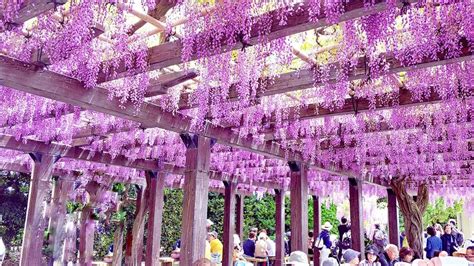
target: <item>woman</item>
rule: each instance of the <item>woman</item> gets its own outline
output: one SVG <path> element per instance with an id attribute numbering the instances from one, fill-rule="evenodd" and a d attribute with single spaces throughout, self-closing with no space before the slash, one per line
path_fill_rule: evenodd
<path id="1" fill-rule="evenodd" d="M 426 242 L 426 247 L 425 249 L 427 258 L 430 259 L 434 256 L 434 252 L 437 251 L 441 251 L 442 249 L 442 243 L 441 238 L 438 237 L 434 228 L 434 227 L 431 226 L 427 228 L 427 232 L 429 236 Z"/>
<path id="2" fill-rule="evenodd" d="M 365 255 L 366 259 L 359 263 L 361 264 L 358 265 L 363 266 L 381 266 L 381 264 L 382 263 L 378 262 L 378 255 L 379 251 L 378 250 L 375 246 L 369 245 L 366 249 L 365 251 Z"/>
<path id="3" fill-rule="evenodd" d="M 442 243 L 442 250 L 447 252 L 449 256 L 452 256 L 453 254 L 457 249 L 457 245 L 453 234 L 452 233 L 452 228 L 450 224 L 446 224 L 444 227 L 444 233 L 441 237 Z"/>
<path id="4" fill-rule="evenodd" d="M 399 258 L 400 262 L 402 262 L 410 264 L 413 260 L 414 256 L 414 252 L 411 248 L 403 247 L 402 249 L 401 247 L 399 254 Z"/>

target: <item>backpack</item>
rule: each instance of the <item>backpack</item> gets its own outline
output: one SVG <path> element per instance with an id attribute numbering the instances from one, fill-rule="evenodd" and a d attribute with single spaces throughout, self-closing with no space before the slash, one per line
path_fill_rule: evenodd
<path id="1" fill-rule="evenodd" d="M 319 235 L 314 243 L 314 245 L 317 249 L 321 250 L 325 247 L 324 242 L 321 237 L 321 235 Z"/>
<path id="2" fill-rule="evenodd" d="M 344 233 L 342 237 L 342 241 L 340 243 L 340 248 L 343 249 L 349 249 L 351 246 L 351 237 L 347 232 L 345 233 Z"/>

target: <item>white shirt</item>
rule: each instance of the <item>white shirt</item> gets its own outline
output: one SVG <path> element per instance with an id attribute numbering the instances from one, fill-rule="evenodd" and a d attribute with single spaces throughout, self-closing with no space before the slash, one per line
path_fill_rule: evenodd
<path id="1" fill-rule="evenodd" d="M 276 244 L 272 239 L 268 238 L 266 241 L 267 247 L 267 252 L 268 256 L 273 257 L 271 256 L 276 256 Z"/>

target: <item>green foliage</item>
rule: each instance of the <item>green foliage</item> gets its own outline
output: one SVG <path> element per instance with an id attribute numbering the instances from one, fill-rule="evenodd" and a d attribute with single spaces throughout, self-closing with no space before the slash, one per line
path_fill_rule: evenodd
<path id="1" fill-rule="evenodd" d="M 112 187 L 112 191 L 115 192 L 116 192 L 120 195 L 124 193 L 126 189 L 126 188 L 125 184 L 121 183 L 114 183 Z"/>
<path id="2" fill-rule="evenodd" d="M 177 190 L 165 189 L 164 194 L 164 206 L 163 219 L 161 241 L 161 245 L 164 250 L 164 254 L 171 254 L 173 244 L 181 237 L 182 210 L 183 198 L 183 190 Z"/>
<path id="3" fill-rule="evenodd" d="M 275 212 L 276 208 L 274 198 L 272 195 L 265 195 L 262 199 L 258 199 L 255 197 L 245 197 L 244 202 L 244 235 L 246 235 L 252 227 L 256 227 L 260 229 L 264 229 L 274 231 L 275 227 Z M 269 232 L 270 236 L 273 233 Z"/>
<path id="4" fill-rule="evenodd" d="M 439 198 L 433 204 L 429 204 L 423 216 L 423 220 L 425 225 L 432 225 L 438 223 L 442 225 L 448 223 L 449 219 L 455 219 L 459 213 L 461 213 L 463 209 L 463 204 L 462 200 L 460 201 L 456 201 L 452 206 L 446 207 L 445 201 L 441 198 Z"/>
<path id="5" fill-rule="evenodd" d="M 96 234 L 94 236 L 94 258 L 97 260 L 101 260 L 105 257 L 104 256 L 108 254 L 109 247 L 113 244 L 114 238 L 114 234 L 116 227 L 117 226 L 113 223 L 109 224 L 105 223 L 101 222 L 103 223 L 99 223 L 96 230 Z"/>
<path id="6" fill-rule="evenodd" d="M 81 211 L 83 207 L 83 205 L 81 203 L 72 201 L 67 201 L 66 204 L 66 209 L 68 214 L 69 214 L 73 213 L 77 211 Z"/>
<path id="7" fill-rule="evenodd" d="M 223 226 L 224 210 L 223 205 L 224 207 L 224 195 L 220 194 L 221 193 L 210 192 L 209 194 L 208 201 L 208 205 L 207 216 L 214 224 L 211 230 L 216 231 L 222 240 L 221 236 L 223 235 Z"/>
<path id="8" fill-rule="evenodd" d="M 112 215 L 112 218 L 111 216 L 112 221 L 117 222 L 121 222 L 125 221 L 127 215 L 126 211 L 121 210 L 116 212 Z"/>

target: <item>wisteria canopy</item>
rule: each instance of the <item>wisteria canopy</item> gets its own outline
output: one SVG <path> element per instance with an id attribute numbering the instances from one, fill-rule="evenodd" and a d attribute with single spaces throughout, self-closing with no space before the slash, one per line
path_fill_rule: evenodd
<path id="1" fill-rule="evenodd" d="M 365 192 L 371 194 L 386 193 L 379 185 L 386 186 L 393 179 L 405 177 L 407 187 L 415 189 L 421 184 L 428 185 L 432 199 L 441 194 L 450 201 L 463 197 L 466 208 L 474 207 L 474 125 L 472 121 L 474 114 L 474 7 L 471 0 L 420 1 L 406 0 L 327 0 L 288 1 L 270 0 L 149 0 L 131 2 L 100 0 L 72 0 L 65 3 L 59 0 L 25 11 L 25 5 L 43 0 L 0 0 L 0 87 L 1 161 L 4 169 L 29 171 L 30 163 L 27 153 L 50 147 L 62 157 L 55 165 L 55 171 L 75 174 L 78 179 L 87 180 L 144 183 L 145 169 L 167 172 L 167 186 L 182 187 L 186 148 L 179 135 L 190 132 L 217 140 L 211 152 L 211 187 L 221 187 L 224 179 L 237 178 L 241 190 L 260 193 L 288 186 L 290 173 L 287 161 L 301 161 L 307 165 L 310 192 L 323 196 L 344 196 L 348 186 L 347 176 L 366 181 Z M 114 199 L 104 196 L 104 206 Z"/>

